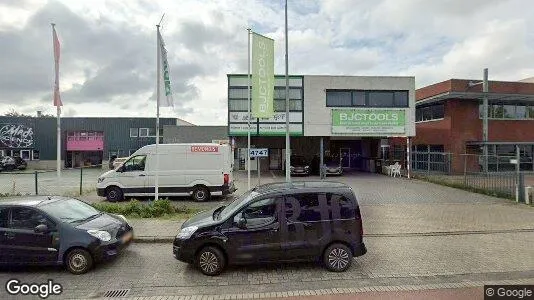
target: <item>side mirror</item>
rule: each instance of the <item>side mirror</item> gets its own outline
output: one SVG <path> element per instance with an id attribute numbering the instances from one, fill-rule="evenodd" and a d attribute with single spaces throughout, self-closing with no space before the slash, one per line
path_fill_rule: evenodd
<path id="1" fill-rule="evenodd" d="M 116 170 L 116 172 L 122 173 L 122 171 L 123 173 L 125 169 L 123 165 L 119 166 Z"/>
<path id="2" fill-rule="evenodd" d="M 37 225 L 34 229 L 34 232 L 37 233 L 48 233 L 49 231 L 49 229 L 47 225 L 43 224 L 41 224 Z"/>

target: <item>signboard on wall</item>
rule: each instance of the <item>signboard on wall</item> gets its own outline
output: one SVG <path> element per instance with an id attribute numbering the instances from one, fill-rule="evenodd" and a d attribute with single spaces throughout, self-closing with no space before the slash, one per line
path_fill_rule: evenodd
<path id="1" fill-rule="evenodd" d="M 332 109 L 332 133 L 345 134 L 405 134 L 405 110 L 400 110 L 388 109 L 384 110 L 380 109 Z"/>
<path id="2" fill-rule="evenodd" d="M 286 116 L 285 112 L 276 112 L 272 117 L 268 118 L 259 118 L 260 123 L 286 123 Z M 237 122 L 248 122 L 247 112 L 230 112 L 229 119 L 230 123 Z M 302 122 L 302 112 L 290 112 L 289 115 L 290 122 Z M 258 119 L 254 118 L 250 121 L 253 123 Z"/>
<path id="3" fill-rule="evenodd" d="M 33 129 L 27 126 L 19 124 L 0 124 L 0 146 L 11 148 L 29 148 L 33 146 Z"/>

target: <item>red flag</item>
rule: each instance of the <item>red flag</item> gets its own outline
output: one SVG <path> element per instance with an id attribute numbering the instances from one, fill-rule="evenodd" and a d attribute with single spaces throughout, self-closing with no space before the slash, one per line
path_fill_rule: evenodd
<path id="1" fill-rule="evenodd" d="M 59 88 L 59 71 L 60 49 L 60 43 L 55 30 L 55 27 L 53 27 L 53 45 L 54 51 L 55 69 L 55 73 L 54 94 L 54 106 L 62 106 L 62 102 L 60 97 Z"/>

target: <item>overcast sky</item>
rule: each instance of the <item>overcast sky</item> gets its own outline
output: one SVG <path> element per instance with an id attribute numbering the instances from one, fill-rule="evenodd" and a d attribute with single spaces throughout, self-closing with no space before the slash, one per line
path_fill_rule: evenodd
<path id="1" fill-rule="evenodd" d="M 53 65 L 51 22 L 55 23 L 62 47 L 60 82 L 64 116 L 155 116 L 154 92 L 155 88 L 156 48 L 155 25 L 165 12 L 162 34 L 167 46 L 176 109 L 162 108 L 162 117 L 178 117 L 199 125 L 227 124 L 227 73 L 246 73 L 247 27 L 275 39 L 275 72 L 284 74 L 284 0 L 230 0 L 226 1 L 190 0 L 71 0 L 56 1 L 36 0 L 0 0 L 0 114 L 12 108 L 20 112 L 35 114 L 36 110 L 56 114 L 52 103 Z M 452 78 L 482 78 L 482 68 L 489 67 L 490 80 L 516 80 L 534 76 L 534 0 L 289 0 L 289 73 L 295 74 L 348 75 L 401 75 L 416 76 L 416 88 Z"/>

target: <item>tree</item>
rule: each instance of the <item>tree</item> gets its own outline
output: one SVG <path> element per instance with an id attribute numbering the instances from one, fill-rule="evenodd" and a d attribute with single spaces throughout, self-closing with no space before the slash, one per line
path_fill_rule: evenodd
<path id="1" fill-rule="evenodd" d="M 37 116 L 35 116 L 31 115 L 17 112 L 14 108 L 11 108 L 9 111 L 4 114 L 4 116 L 11 117 L 28 117 L 32 118 Z M 41 114 L 40 118 L 41 117 L 55 117 L 54 115 L 50 114 Z"/>

